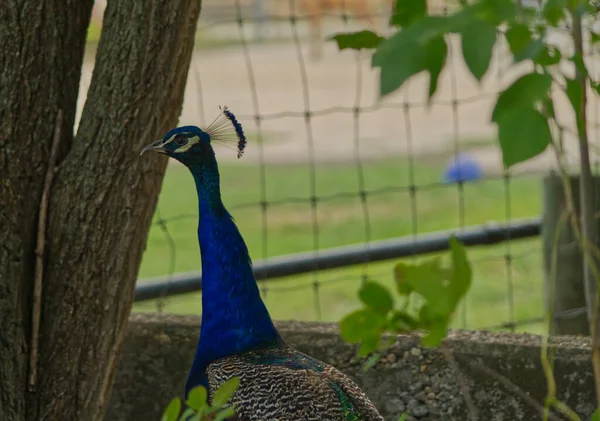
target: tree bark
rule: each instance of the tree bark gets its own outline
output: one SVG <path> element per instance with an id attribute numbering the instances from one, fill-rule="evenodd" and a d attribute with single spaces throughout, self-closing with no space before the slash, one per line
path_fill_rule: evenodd
<path id="1" fill-rule="evenodd" d="M 86 33 L 93 0 L 47 1 L 27 1 L 3 0 L 0 4 L 0 127 L 0 400 L 0 413 L 3 419 L 20 420 L 25 418 L 29 330 L 30 322 L 37 215 L 58 108 L 63 109 L 63 126 L 69 129 L 73 125 Z M 72 139 L 72 130 L 62 130 L 61 151 L 63 157 Z"/>
<path id="2" fill-rule="evenodd" d="M 201 0 L 170 0 L 108 1 L 93 76 L 76 138 L 72 133 L 86 32 L 92 8 L 92 0 L 46 1 L 35 0 L 5 1 L 0 6 L 0 67 L 0 170 L 0 312 L 0 418 L 14 420 L 98 420 L 102 418 L 133 297 L 133 289 L 167 159 L 154 155 L 139 157 L 141 147 L 174 126 L 180 113 Z M 42 189 L 58 109 L 63 115 L 59 164 L 49 198 L 45 249 L 38 373 L 35 392 L 27 393 L 27 377 L 36 230 Z"/>

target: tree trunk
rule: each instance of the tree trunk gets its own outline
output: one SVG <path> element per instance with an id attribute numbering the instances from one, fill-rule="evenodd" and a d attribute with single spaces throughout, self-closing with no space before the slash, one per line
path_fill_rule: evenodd
<path id="1" fill-rule="evenodd" d="M 1 68 L 0 91 L 0 229 L 2 236 L 0 256 L 0 413 L 4 419 L 17 420 L 24 419 L 28 348 L 31 308 L 30 302 L 33 280 L 37 216 L 57 112 L 61 107 L 65 129 L 72 128 L 87 26 L 93 0 L 70 0 L 62 7 L 56 2 L 3 0 L 0 5 L 0 64 Z M 71 130 L 63 130 L 61 140 L 63 153 L 72 141 Z"/>
<path id="2" fill-rule="evenodd" d="M 176 125 L 180 111 L 201 0 L 171 0 L 109 1 L 91 83 L 76 138 L 72 133 L 86 33 L 93 0 L 43 1 L 39 0 L 3 1 L 0 5 L 0 226 L 0 418 L 14 420 L 97 420 L 102 418 L 133 296 L 133 289 L 167 159 L 155 155 L 139 157 L 139 148 Z M 39 355 L 35 392 L 27 393 L 36 240 L 40 202 L 58 110 L 62 111 L 59 164 L 50 193 L 46 232 Z"/>

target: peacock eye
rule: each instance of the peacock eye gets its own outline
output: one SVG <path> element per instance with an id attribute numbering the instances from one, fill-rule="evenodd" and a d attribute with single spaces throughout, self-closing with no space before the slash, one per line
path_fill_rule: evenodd
<path id="1" fill-rule="evenodd" d="M 188 139 L 186 136 L 182 135 L 177 135 L 173 141 L 175 145 L 179 147 L 183 146 L 187 143 Z"/>

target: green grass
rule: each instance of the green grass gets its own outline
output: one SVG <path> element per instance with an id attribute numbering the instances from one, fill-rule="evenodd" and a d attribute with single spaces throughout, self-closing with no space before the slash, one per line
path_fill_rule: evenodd
<path id="1" fill-rule="evenodd" d="M 361 201 L 357 198 L 358 176 L 354 164 L 330 164 L 316 166 L 315 186 L 317 198 L 318 242 L 320 249 L 364 242 L 367 227 L 372 240 L 412 235 L 414 226 L 410 190 L 409 163 L 402 158 L 363 164 L 364 179 L 370 222 L 366 227 Z M 265 230 L 259 205 L 243 206 L 261 200 L 260 168 L 240 162 L 221 164 L 223 200 L 236 220 L 254 261 L 269 257 L 313 250 L 315 242 L 313 234 L 313 215 L 309 201 L 310 193 L 309 166 L 271 165 L 266 168 L 265 199 L 275 203 L 268 207 Z M 508 292 L 512 288 L 515 320 L 539 316 L 543 311 L 543 292 L 539 238 L 510 243 L 510 253 L 513 257 L 510 283 L 505 263 L 506 245 L 470 249 L 469 255 L 474 264 L 474 283 L 466 303 L 466 319 L 468 328 L 486 327 L 510 320 Z M 363 273 L 392 287 L 392 261 L 263 282 L 266 303 L 274 319 L 317 320 L 335 321 L 359 305 L 356 294 Z M 156 224 L 152 227 L 140 272 L 141 279 L 170 273 L 173 255 L 175 272 L 199 271 L 200 265 L 196 233 L 197 206 L 193 181 L 186 169 L 178 165 L 170 165 L 165 178 L 158 208 L 161 217 L 168 221 L 167 228 L 175 246 L 172 250 L 168 239 Z M 414 164 L 414 174 L 417 232 L 422 233 L 456 227 L 459 223 L 461 202 L 457 187 L 439 184 L 442 167 L 426 161 Z M 506 220 L 505 184 L 501 179 L 464 185 L 464 226 Z M 511 218 L 539 216 L 541 195 L 537 177 L 514 178 L 510 184 Z M 165 299 L 165 311 L 176 313 L 201 313 L 200 294 L 189 294 Z M 154 311 L 156 302 L 136 303 L 134 311 Z M 461 326 L 462 315 L 458 315 L 456 325 Z M 539 330 L 538 325 L 525 330 Z"/>

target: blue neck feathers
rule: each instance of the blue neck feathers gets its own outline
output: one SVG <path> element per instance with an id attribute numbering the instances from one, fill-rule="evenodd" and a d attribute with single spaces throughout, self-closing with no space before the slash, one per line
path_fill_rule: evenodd
<path id="1" fill-rule="evenodd" d="M 280 342 L 280 337 L 261 298 L 252 270 L 252 265 L 246 245 L 232 218 L 221 202 L 218 166 L 211 147 L 209 157 L 204 156 L 202 162 L 194 163 L 188 166 L 195 180 L 199 203 L 199 215 L 198 234 L 202 264 L 202 319 L 199 343 L 186 386 L 186 396 L 191 388 L 201 384 L 208 387 L 205 371 L 208 365 L 217 359 L 275 343 Z"/>

